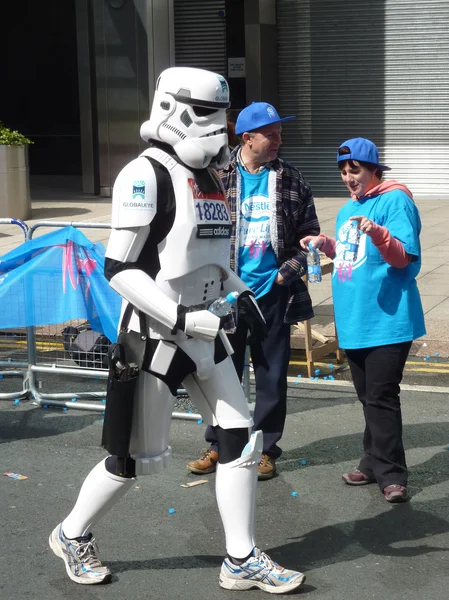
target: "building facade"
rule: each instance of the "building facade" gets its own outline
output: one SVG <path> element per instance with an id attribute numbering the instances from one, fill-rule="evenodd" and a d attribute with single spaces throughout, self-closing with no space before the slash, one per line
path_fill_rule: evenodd
<path id="1" fill-rule="evenodd" d="M 285 127 L 284 154 L 292 163 L 298 165 L 312 183 L 315 195 L 332 196 L 344 192 L 335 163 L 336 149 L 344 140 L 359 136 L 371 139 L 378 145 L 384 163 L 393 169 L 387 176 L 406 183 L 417 198 L 449 199 L 449 3 L 445 0 L 354 0 L 345 4 L 329 0 L 277 0 L 278 68 L 279 109 L 284 113 L 297 115 L 291 126 Z"/>
<path id="2" fill-rule="evenodd" d="M 449 199 L 449 3 L 445 0 L 354 0 L 344 5 L 333 0 L 50 0 L 40 5 L 28 0 L 7 6 L 7 34 L 2 38 L 4 56 L 8 55 L 8 92 L 0 97 L 0 120 L 30 136 L 36 142 L 30 149 L 31 174 L 81 175 L 83 192 L 108 196 L 118 171 L 144 147 L 139 137 L 139 127 L 147 118 L 159 72 L 175 64 L 215 70 L 229 79 L 233 116 L 250 101 L 264 100 L 275 104 L 283 115 L 295 114 L 297 119 L 284 125 L 282 155 L 301 170 L 312 185 L 316 197 L 345 195 L 335 163 L 336 147 L 346 139 L 358 136 L 371 138 L 380 148 L 383 161 L 393 167 L 388 176 L 408 184 L 417 198 Z"/>

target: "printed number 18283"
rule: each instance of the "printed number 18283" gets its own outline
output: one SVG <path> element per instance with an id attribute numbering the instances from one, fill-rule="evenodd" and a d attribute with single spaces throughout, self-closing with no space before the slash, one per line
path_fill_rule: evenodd
<path id="1" fill-rule="evenodd" d="M 198 201 L 195 206 L 196 207 L 198 220 L 202 222 L 206 221 L 207 222 L 230 222 L 230 217 L 228 209 L 224 201 Z"/>

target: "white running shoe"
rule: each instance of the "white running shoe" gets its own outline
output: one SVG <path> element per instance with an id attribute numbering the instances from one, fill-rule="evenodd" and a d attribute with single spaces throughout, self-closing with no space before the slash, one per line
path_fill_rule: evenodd
<path id="1" fill-rule="evenodd" d="M 261 552 L 259 548 L 254 548 L 252 555 L 247 561 L 238 566 L 233 564 L 229 559 L 225 559 L 222 565 L 219 581 L 219 585 L 224 589 L 247 590 L 256 587 L 266 592 L 276 594 L 283 594 L 295 589 L 301 585 L 305 580 L 305 575 L 301 572 L 285 569 L 274 562 L 264 553 Z"/>
<path id="2" fill-rule="evenodd" d="M 94 584 L 105 583 L 111 579 L 111 571 L 105 566 L 103 566 L 97 554 L 98 549 L 91 532 L 89 535 L 74 539 L 70 539 L 66 538 L 62 530 L 62 524 L 59 524 L 53 531 L 49 538 L 50 547 L 57 556 L 64 560 L 68 576 L 77 583 L 82 584 Z"/>

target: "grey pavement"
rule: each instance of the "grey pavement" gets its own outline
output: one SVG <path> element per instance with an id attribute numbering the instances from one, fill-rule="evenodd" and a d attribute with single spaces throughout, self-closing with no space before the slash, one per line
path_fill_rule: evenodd
<path id="1" fill-rule="evenodd" d="M 305 570 L 308 579 L 296 595 L 323 600 L 370 598 L 376 600 L 446 600 L 449 571 L 448 458 L 449 435 L 447 394 L 406 390 L 403 395 L 404 438 L 410 472 L 411 501 L 405 505 L 388 505 L 375 485 L 358 488 L 343 485 L 341 474 L 355 466 L 361 449 L 362 412 L 351 387 L 305 384 L 289 388 L 289 412 L 282 445 L 284 452 L 278 463 L 279 474 L 275 479 L 258 484 L 256 531 L 259 545 L 281 564 Z M 218 574 L 224 550 L 224 537 L 214 497 L 214 475 L 207 476 L 208 483 L 187 490 L 179 485 L 196 479 L 184 466 L 203 446 L 204 426 L 191 421 L 173 420 L 171 435 L 174 456 L 169 472 L 138 480 L 128 493 L 95 528 L 103 561 L 114 571 L 113 582 L 103 586 L 78 586 L 67 578 L 62 561 L 48 549 L 48 534 L 73 506 L 81 483 L 90 469 L 106 454 L 99 446 L 101 434 L 101 415 L 92 412 L 38 408 L 28 403 L 0 402 L 0 458 L 2 469 L 28 475 L 26 482 L 0 477 L 0 501 L 2 508 L 2 542 L 0 552 L 0 598 L 7 600 L 122 600 L 126 598 L 141 600 L 209 599 L 216 593 L 224 599 L 268 597 L 261 591 L 229 592 L 218 589 Z"/>
<path id="2" fill-rule="evenodd" d="M 420 211 L 423 226 L 421 235 L 422 253 L 422 267 L 418 281 L 426 318 L 427 335 L 416 342 L 412 349 L 412 354 L 419 356 L 433 355 L 438 352 L 441 357 L 449 357 L 449 203 L 442 200 L 418 200 L 417 204 Z M 80 191 L 80 183 L 78 178 L 62 177 L 33 177 L 32 182 L 32 218 L 26 222 L 31 225 L 41 221 L 101 223 L 109 223 L 111 214 L 111 199 L 84 195 Z M 320 285 L 310 286 L 316 316 L 313 322 L 313 329 L 331 339 L 335 337 L 330 277 L 326 276 Z M 340 198 L 315 198 L 316 206 L 323 233 L 334 236 L 335 217 L 339 209 L 347 200 Z M 20 229 L 13 225 L 0 225 L 0 256 L 23 243 L 23 235 Z M 106 243 L 108 236 L 107 230 L 97 229 L 91 229 L 83 231 L 91 240 Z M 293 346 L 303 347 L 301 332 L 297 331 L 293 337 Z M 35 236 L 48 232 L 50 228 L 40 227 L 35 232 Z"/>

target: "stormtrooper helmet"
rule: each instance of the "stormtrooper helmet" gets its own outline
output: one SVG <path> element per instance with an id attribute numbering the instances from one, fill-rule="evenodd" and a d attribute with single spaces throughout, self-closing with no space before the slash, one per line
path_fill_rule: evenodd
<path id="1" fill-rule="evenodd" d="M 226 109 L 230 107 L 228 82 L 220 75 L 206 70 L 186 67 L 173 67 L 162 72 L 157 82 L 150 118 L 141 126 L 140 133 L 143 141 L 156 140 L 169 144 L 182 162 L 190 168 L 201 169 L 210 166 L 220 167 L 225 163 L 228 156 Z"/>

